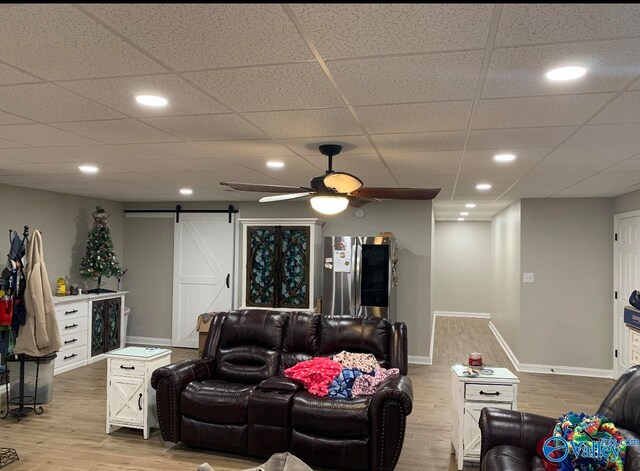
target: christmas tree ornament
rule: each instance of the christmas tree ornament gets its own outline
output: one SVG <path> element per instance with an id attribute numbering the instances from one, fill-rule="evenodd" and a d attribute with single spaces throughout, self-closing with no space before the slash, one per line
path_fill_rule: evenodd
<path id="1" fill-rule="evenodd" d="M 116 258 L 111 237 L 108 219 L 109 216 L 102 207 L 96 205 L 96 211 L 92 213 L 94 221 L 92 229 L 89 231 L 85 255 L 81 262 L 80 267 L 81 277 L 96 280 L 98 284 L 97 288 L 87 292 L 91 293 L 97 293 L 114 292 L 110 290 L 102 289 L 102 279 L 112 277 L 121 277 L 122 271 Z"/>

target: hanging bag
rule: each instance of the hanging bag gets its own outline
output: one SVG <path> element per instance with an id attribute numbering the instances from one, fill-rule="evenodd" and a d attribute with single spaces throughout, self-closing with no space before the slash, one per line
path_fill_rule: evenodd
<path id="1" fill-rule="evenodd" d="M 640 293 L 636 290 L 634 290 L 631 294 L 629 299 L 629 303 L 635 308 L 639 310 L 640 310 Z"/>
<path id="2" fill-rule="evenodd" d="M 13 299 L 6 299 L 2 298 L 0 301 L 0 325 L 5 326 L 10 326 L 12 322 L 13 312 Z"/>

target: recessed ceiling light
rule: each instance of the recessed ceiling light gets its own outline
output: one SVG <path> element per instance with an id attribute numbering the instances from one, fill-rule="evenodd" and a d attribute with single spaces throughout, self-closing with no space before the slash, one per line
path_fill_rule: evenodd
<path id="1" fill-rule="evenodd" d="M 547 72 L 546 76 L 549 80 L 556 81 L 565 81 L 574 80 L 584 76 L 587 70 L 583 67 L 577 66 L 566 66 L 552 69 Z"/>
<path id="2" fill-rule="evenodd" d="M 100 169 L 96 166 L 92 165 L 83 165 L 78 167 L 81 172 L 83 173 L 90 174 L 94 174 L 98 172 L 99 170 Z"/>
<path id="3" fill-rule="evenodd" d="M 492 185 L 487 183 L 480 183 L 476 185 L 476 189 L 481 190 L 490 190 L 492 187 Z"/>
<path id="4" fill-rule="evenodd" d="M 510 162 L 516 159 L 516 156 L 512 154 L 498 154 L 494 156 L 494 160 L 498 162 Z"/>
<path id="5" fill-rule="evenodd" d="M 476 206 L 476 204 L 474 203 L 469 203 L 465 204 L 465 207 L 468 208 L 475 208 Z"/>
<path id="6" fill-rule="evenodd" d="M 185 195 L 189 195 L 193 194 L 193 190 L 189 188 L 183 188 L 179 190 L 180 194 Z"/>
<path id="7" fill-rule="evenodd" d="M 465 218 L 459 217 L 461 218 L 457 218 L 457 221 L 465 221 Z"/>
<path id="8" fill-rule="evenodd" d="M 142 105 L 154 107 L 162 107 L 168 105 L 168 100 L 164 97 L 152 95 L 139 95 L 135 97 L 136 102 Z"/>
<path id="9" fill-rule="evenodd" d="M 468 216 L 469 214 L 469 212 L 460 212 L 460 214 L 459 212 L 460 216 Z"/>
<path id="10" fill-rule="evenodd" d="M 271 168 L 281 168 L 285 166 L 286 165 L 282 162 L 278 161 L 268 161 L 266 165 Z"/>

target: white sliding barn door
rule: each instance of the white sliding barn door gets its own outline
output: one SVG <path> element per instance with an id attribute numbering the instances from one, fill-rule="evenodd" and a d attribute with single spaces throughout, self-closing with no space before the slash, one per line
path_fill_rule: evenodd
<path id="1" fill-rule="evenodd" d="M 206 312 L 231 310 L 233 295 L 234 223 L 229 223 L 229 214 L 203 214 L 199 213 L 187 214 L 181 213 L 180 222 L 175 224 L 174 243 L 173 309 L 172 324 L 172 346 L 198 348 L 198 334 L 195 329 L 198 315 Z"/>

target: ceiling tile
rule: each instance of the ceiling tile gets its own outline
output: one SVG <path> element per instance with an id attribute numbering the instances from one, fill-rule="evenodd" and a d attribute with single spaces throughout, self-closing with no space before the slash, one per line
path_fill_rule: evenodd
<path id="1" fill-rule="evenodd" d="M 33 123 L 33 121 L 20 117 L 4 112 L 0 111 L 0 125 L 13 124 L 20 124 Z"/>
<path id="2" fill-rule="evenodd" d="M 640 38 L 607 41 L 572 43 L 499 49 L 493 51 L 482 95 L 482 98 L 570 94 L 615 91 L 620 91 L 640 73 Z M 554 82 L 547 80 L 544 73 L 556 67 L 575 64 L 587 67 L 588 73 L 578 81 Z"/>
<path id="3" fill-rule="evenodd" d="M 624 172 L 614 171 L 607 171 L 599 173 L 565 189 L 554 196 L 561 197 L 598 196 L 606 196 L 610 193 L 625 189 L 636 184 L 640 181 L 640 170 L 635 171 L 628 171 Z"/>
<path id="4" fill-rule="evenodd" d="M 284 163 L 286 167 L 274 169 L 266 167 L 266 163 L 268 159 L 259 157 L 248 157 L 234 158 L 233 162 L 239 165 L 250 168 L 270 178 L 292 186 L 304 186 L 308 185 L 312 177 L 324 174 L 323 170 L 319 169 L 297 156 L 279 158 Z M 342 168 L 339 169 L 346 171 Z"/>
<path id="5" fill-rule="evenodd" d="M 258 139 L 253 140 L 214 141 L 203 141 L 193 144 L 207 152 L 208 157 L 230 158 L 241 157 L 279 157 L 295 155 L 283 145 L 279 144 L 275 140 Z"/>
<path id="6" fill-rule="evenodd" d="M 441 175 L 434 176 L 422 175 L 405 175 L 400 176 L 396 176 L 398 182 L 401 187 L 418 188 L 440 188 L 444 190 L 448 189 L 452 190 L 455 179 L 455 176 Z M 437 196 L 442 197 L 444 192 L 442 192 Z"/>
<path id="7" fill-rule="evenodd" d="M 0 149 L 11 148 L 18 148 L 27 147 L 27 145 L 22 143 L 18 143 L 18 142 L 0 138 Z"/>
<path id="8" fill-rule="evenodd" d="M 582 128 L 567 141 L 566 145 L 573 146 L 585 146 L 620 145 L 624 146 L 629 145 L 640 145 L 640 122 L 633 124 L 597 125 L 589 125 Z"/>
<path id="9" fill-rule="evenodd" d="M 361 134 L 361 130 L 347 108 L 335 108 L 331 109 L 302 110 L 250 113 L 243 114 L 271 136 L 278 138 L 312 137 L 342 135 L 352 135 Z"/>
<path id="10" fill-rule="evenodd" d="M 474 125 L 474 129 L 485 129 L 548 126 L 560 126 L 581 124 L 610 99 L 614 94 L 604 94 L 574 95 L 567 95 L 551 97 L 536 97 L 481 100 L 478 107 Z"/>
<path id="11" fill-rule="evenodd" d="M 382 153 L 391 152 L 421 152 L 447 150 L 456 150 L 464 148 L 465 131 L 453 131 L 451 132 L 438 132 L 371 135 L 374 141 Z"/>
<path id="12" fill-rule="evenodd" d="M 312 59 L 312 55 L 280 5 L 274 4 L 112 4 L 93 4 L 85 7 L 145 50 L 177 70 L 209 69 L 234 66 L 303 61 Z"/>
<path id="13" fill-rule="evenodd" d="M 486 42 L 493 9 L 491 4 L 446 4 L 292 4 L 291 7 L 324 58 L 354 57 L 385 54 L 468 49 L 483 49 Z"/>
<path id="14" fill-rule="evenodd" d="M 264 134 L 245 120 L 238 116 L 233 114 L 218 114 L 216 115 L 202 115 L 192 116 L 170 117 L 146 118 L 144 121 L 175 136 L 188 140 L 196 141 L 219 140 L 250 139 L 254 139 L 265 138 Z"/>
<path id="15" fill-rule="evenodd" d="M 6 9 L 0 17 L 0 44 L 4 45 L 0 52 L 0 58 L 11 64 L 45 79 L 54 80 L 161 72 L 164 68 L 116 36 L 71 5 L 58 4 L 54 5 L 29 4 Z M 166 38 L 174 37 L 165 33 Z"/>
<path id="16" fill-rule="evenodd" d="M 136 117 L 174 115 L 201 114 L 228 112 L 227 108 L 215 100 L 175 75 L 169 74 L 165 75 L 149 75 L 134 77 L 113 78 L 63 82 L 59 85 L 91 99 L 104 104 L 125 114 Z M 165 97 L 170 101 L 167 107 L 149 107 L 138 105 L 134 98 L 139 95 L 156 95 Z"/>
<path id="17" fill-rule="evenodd" d="M 64 146 L 87 145 L 95 144 L 96 142 L 90 139 L 67 132 L 42 124 L 25 124 L 23 125 L 16 125 L 0 126 L 0 138 L 2 138 L 33 146 Z"/>
<path id="18" fill-rule="evenodd" d="M 366 177 L 389 177 L 389 172 L 377 154 L 364 154 L 349 153 L 345 154 L 341 154 L 333 159 L 333 170 L 350 173 L 362 179 Z M 327 168 L 326 157 L 324 161 L 318 159 L 317 164 L 323 169 Z M 317 175 L 322 172 L 316 172 Z"/>
<path id="19" fill-rule="evenodd" d="M 633 154 L 637 155 L 632 158 L 626 159 L 619 162 L 610 168 L 610 170 L 624 172 L 629 171 L 633 172 L 640 171 L 640 154 Z"/>
<path id="20" fill-rule="evenodd" d="M 483 51 L 464 51 L 438 54 L 333 61 L 328 64 L 338 83 L 353 105 L 360 105 L 471 99 L 475 96 L 476 84 L 482 63 Z"/>
<path id="21" fill-rule="evenodd" d="M 563 146 L 555 150 L 543 161 L 531 171 L 535 173 L 589 171 L 596 172 L 611 166 L 617 162 L 622 161 L 636 154 L 640 153 L 640 145 L 632 146 L 597 146 Z"/>
<path id="22" fill-rule="evenodd" d="M 0 63 L 0 85 L 9 84 L 27 83 L 34 82 L 39 82 L 40 80 L 33 76 L 8 65 Z"/>
<path id="23" fill-rule="evenodd" d="M 640 6 L 636 4 L 614 4 L 610 3 L 598 4 L 506 4 L 503 10 L 495 44 L 500 46 L 539 43 L 546 43 L 616 37 L 637 35 L 640 24 Z"/>
<path id="24" fill-rule="evenodd" d="M 237 111 L 254 111 L 300 109 L 340 106 L 344 104 L 318 63 L 307 63 L 279 65 L 189 73 L 184 75 Z"/>
<path id="25" fill-rule="evenodd" d="M 121 119 L 117 120 L 56 123 L 54 126 L 104 143 L 113 144 L 142 143 L 161 142 L 176 141 L 178 139 L 159 130 L 133 119 Z"/>
<path id="26" fill-rule="evenodd" d="M 341 144 L 343 148 L 340 155 L 355 153 L 356 154 L 367 154 L 374 153 L 375 150 L 366 136 L 355 136 L 336 136 L 316 138 L 281 139 L 280 142 L 290 148 L 299 155 L 308 156 L 313 156 L 324 159 L 319 150 L 319 146 L 325 144 Z"/>
<path id="27" fill-rule="evenodd" d="M 529 197 L 534 198 L 540 198 L 547 197 L 566 188 L 575 183 L 589 177 L 592 173 L 577 171 L 570 173 L 532 173 L 524 176 L 506 195 L 508 197 L 525 198 Z"/>
<path id="28" fill-rule="evenodd" d="M 0 87 L 0 109 L 43 122 L 82 120 L 91 120 L 124 117 L 120 113 L 52 84 L 30 84 Z"/>
<path id="29" fill-rule="evenodd" d="M 379 134 L 383 133 L 462 130 L 467 128 L 473 101 L 452 101 L 450 102 L 435 102 L 414 104 L 382 105 L 355 107 L 356 113 L 368 132 Z"/>
<path id="30" fill-rule="evenodd" d="M 511 152 L 516 155 L 516 160 L 511 162 L 495 162 L 494 157 L 498 152 L 490 150 L 467 150 L 464 155 L 462 170 L 463 175 L 470 173 L 484 179 L 488 178 L 514 180 L 525 174 L 541 161 L 554 148 L 546 147 L 540 147 L 536 148 L 522 148 Z"/>
<path id="31" fill-rule="evenodd" d="M 121 147 L 126 150 L 137 154 L 143 159 L 150 159 L 167 160 L 183 158 L 211 158 L 211 154 L 201 148 L 186 142 L 171 142 L 167 143 L 133 144 L 122 145 Z"/>
<path id="32" fill-rule="evenodd" d="M 501 149 L 503 150 L 519 148 L 544 147 L 554 147 L 558 145 L 572 133 L 578 127 L 561 126 L 559 127 L 527 128 L 503 129 L 473 130 L 472 129 L 468 145 L 468 149 Z"/>
<path id="33" fill-rule="evenodd" d="M 59 150 L 66 148 L 53 147 L 49 148 L 43 147 L 30 147 L 32 148 L 9 149 L 4 149 L 0 150 L 0 155 L 13 159 L 26 162 L 35 163 L 46 163 L 75 162 L 78 160 L 70 156 L 63 150 Z"/>
<path id="34" fill-rule="evenodd" d="M 636 123 L 640 122 L 640 91 L 638 92 L 626 92 L 622 94 L 597 115 L 590 123 L 593 124 L 607 124 L 630 123 Z"/>
<path id="35" fill-rule="evenodd" d="M 393 174 L 397 176 L 424 175 L 456 175 L 458 171 L 462 151 L 441 151 L 439 152 L 414 152 L 392 153 L 385 152 L 383 155 L 385 161 L 389 166 Z"/>

